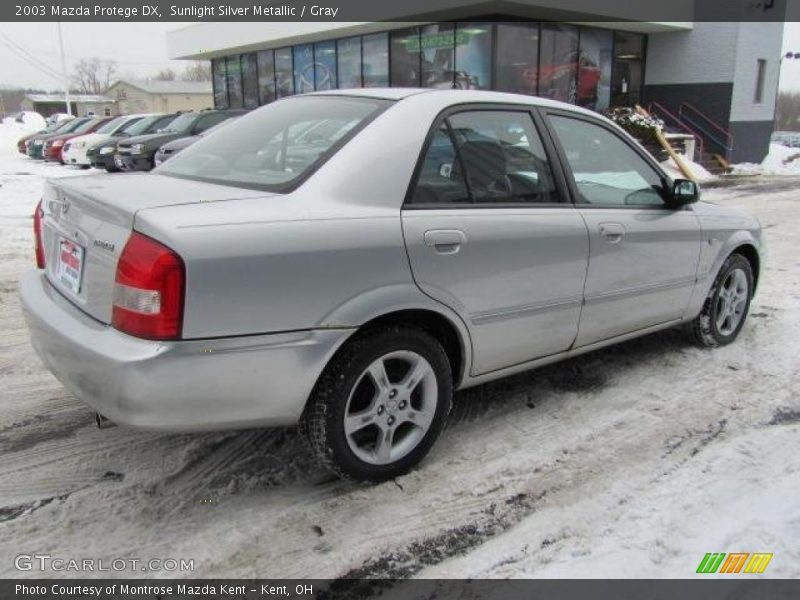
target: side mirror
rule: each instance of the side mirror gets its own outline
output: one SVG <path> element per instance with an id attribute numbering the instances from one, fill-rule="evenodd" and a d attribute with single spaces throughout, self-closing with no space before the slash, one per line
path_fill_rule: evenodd
<path id="1" fill-rule="evenodd" d="M 677 179 L 673 181 L 672 198 L 674 206 L 682 206 L 697 202 L 700 196 L 700 192 L 696 183 L 690 180 L 682 179 Z"/>

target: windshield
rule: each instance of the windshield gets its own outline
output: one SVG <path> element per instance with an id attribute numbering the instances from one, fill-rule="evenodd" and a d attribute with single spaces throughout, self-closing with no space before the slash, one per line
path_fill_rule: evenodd
<path id="1" fill-rule="evenodd" d="M 97 123 L 97 119 L 92 119 L 87 121 L 75 129 L 73 133 L 84 133 L 90 130 Z"/>
<path id="2" fill-rule="evenodd" d="M 305 96 L 278 101 L 254 111 L 195 143 L 158 168 L 158 172 L 190 179 L 276 191 L 286 191 L 309 175 L 336 152 L 348 139 L 391 104 L 386 100 L 368 98 L 337 96 Z"/>
<path id="3" fill-rule="evenodd" d="M 82 119 L 74 119 L 67 124 L 64 128 L 59 130 L 59 133 L 70 133 L 75 131 L 84 124 L 92 120 Z"/>
<path id="4" fill-rule="evenodd" d="M 179 116 L 164 129 L 166 132 L 177 133 L 182 133 L 190 128 L 194 122 L 198 114 L 189 112 L 191 113 L 184 113 Z"/>
<path id="5" fill-rule="evenodd" d="M 125 132 L 131 136 L 134 136 L 150 132 L 151 128 L 154 124 L 161 124 L 158 126 L 163 126 L 163 124 L 174 118 L 174 115 L 167 115 L 159 114 L 145 117 L 137 121 L 132 125 L 125 129 Z"/>
<path id="6" fill-rule="evenodd" d="M 111 133 L 121 124 L 125 121 L 126 117 L 121 116 L 114 119 L 105 124 L 96 131 L 96 133 L 106 134 Z"/>

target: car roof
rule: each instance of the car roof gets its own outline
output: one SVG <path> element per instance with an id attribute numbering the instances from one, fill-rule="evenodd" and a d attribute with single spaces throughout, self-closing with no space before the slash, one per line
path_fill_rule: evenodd
<path id="1" fill-rule="evenodd" d="M 349 89 L 330 90 L 310 93 L 302 95 L 331 95 L 375 98 L 399 101 L 408 98 L 424 94 L 427 99 L 438 102 L 455 104 L 478 103 L 498 103 L 523 104 L 548 108 L 556 108 L 598 117 L 599 113 L 567 103 L 536 96 L 509 93 L 484 90 L 445 90 L 430 88 L 355 88 Z"/>

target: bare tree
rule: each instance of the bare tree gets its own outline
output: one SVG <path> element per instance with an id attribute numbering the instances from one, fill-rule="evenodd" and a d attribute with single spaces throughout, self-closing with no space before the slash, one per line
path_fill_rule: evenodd
<path id="1" fill-rule="evenodd" d="M 195 61 L 184 69 L 181 78 L 186 81 L 211 81 L 212 75 L 210 62 L 206 61 Z"/>
<path id="2" fill-rule="evenodd" d="M 796 131 L 800 130 L 800 93 L 794 92 L 781 92 L 778 97 L 776 109 L 776 130 L 787 131 Z"/>
<path id="3" fill-rule="evenodd" d="M 153 80 L 158 81 L 172 81 L 176 80 L 177 76 L 174 70 L 167 68 L 168 69 L 163 69 L 158 72 L 153 78 Z"/>
<path id="4" fill-rule="evenodd" d="M 96 57 L 88 59 L 80 59 L 73 70 L 72 82 L 79 93 L 96 94 L 103 93 L 111 84 L 117 72 L 117 66 L 115 62 L 108 60 L 102 60 Z"/>

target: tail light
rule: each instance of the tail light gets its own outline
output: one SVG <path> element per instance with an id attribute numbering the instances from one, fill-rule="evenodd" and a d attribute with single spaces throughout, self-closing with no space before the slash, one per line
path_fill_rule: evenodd
<path id="1" fill-rule="evenodd" d="M 118 262 L 113 294 L 112 324 L 116 329 L 137 337 L 158 340 L 177 339 L 181 336 L 183 312 L 185 280 L 185 271 L 182 259 L 169 248 L 146 236 L 134 231 L 125 246 Z"/>
<path id="2" fill-rule="evenodd" d="M 35 246 L 35 253 L 37 266 L 40 270 L 45 268 L 45 255 L 42 234 L 42 221 L 44 214 L 41 200 L 37 205 L 37 206 L 33 215 L 33 222 Z"/>

